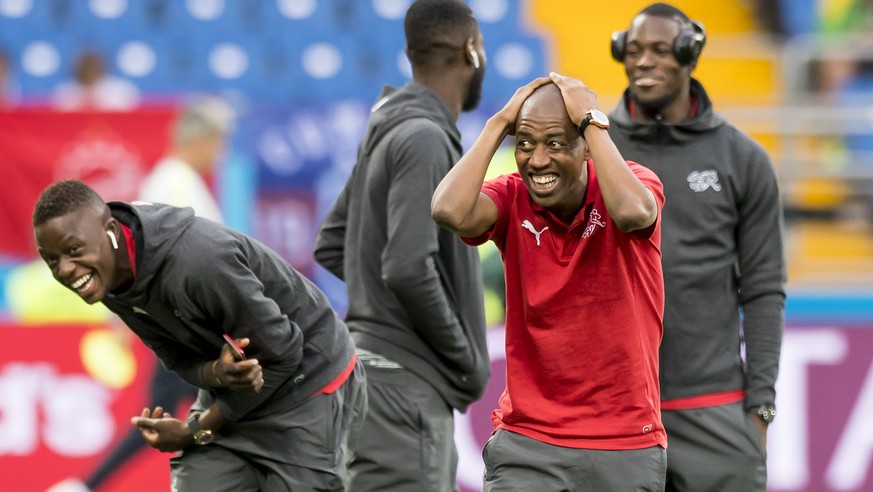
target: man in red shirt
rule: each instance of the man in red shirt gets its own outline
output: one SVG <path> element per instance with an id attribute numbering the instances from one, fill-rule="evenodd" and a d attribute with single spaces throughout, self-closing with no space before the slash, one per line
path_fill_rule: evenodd
<path id="1" fill-rule="evenodd" d="M 436 189 L 432 203 L 433 219 L 474 245 L 490 239 L 499 247 L 505 266 L 507 297 L 506 344 L 508 384 L 492 417 L 496 430 L 485 449 L 485 490 L 663 490 L 666 465 L 666 437 L 659 414 L 658 349 L 661 338 L 664 299 L 660 249 L 660 214 L 664 201 L 661 183 L 652 171 L 623 159 L 608 135 L 608 118 L 596 109 L 596 94 L 581 82 L 554 73 L 521 87 L 502 110 L 490 118 L 477 140 Z M 515 134 L 518 172 L 482 183 L 491 158 L 507 134 Z"/>

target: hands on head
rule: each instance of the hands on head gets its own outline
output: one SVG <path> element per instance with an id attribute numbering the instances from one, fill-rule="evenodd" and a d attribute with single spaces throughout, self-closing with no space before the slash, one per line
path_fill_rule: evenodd
<path id="1" fill-rule="evenodd" d="M 579 80 L 552 72 L 546 77 L 539 77 L 519 88 L 502 109 L 495 116 L 502 120 L 509 135 L 513 135 L 515 131 L 516 121 L 520 110 L 523 104 L 537 88 L 549 83 L 554 83 L 560 90 L 572 122 L 577 125 L 582 122 L 589 110 L 597 108 L 596 93 Z"/>
<path id="2" fill-rule="evenodd" d="M 567 110 L 568 115 L 573 123 L 578 126 L 586 116 L 587 112 L 592 109 L 597 109 L 597 100 L 596 93 L 592 90 L 580 80 L 568 77 L 552 72 L 549 79 L 559 88 Z"/>
<path id="3" fill-rule="evenodd" d="M 518 89 L 506 104 L 495 116 L 497 119 L 501 120 L 509 135 L 515 135 L 516 121 L 520 110 L 523 104 L 534 91 L 541 86 L 551 82 L 550 77 L 539 77 Z"/>

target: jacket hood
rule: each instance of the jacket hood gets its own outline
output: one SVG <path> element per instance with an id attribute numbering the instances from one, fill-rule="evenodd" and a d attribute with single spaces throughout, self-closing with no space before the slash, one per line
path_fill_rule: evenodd
<path id="1" fill-rule="evenodd" d="M 181 209 L 167 205 L 138 202 L 134 204 L 121 202 L 109 202 L 108 205 L 113 216 L 132 230 L 135 241 L 136 253 L 136 273 L 134 283 L 127 291 L 116 296 L 131 299 L 135 299 L 146 294 L 149 285 L 154 276 L 159 272 L 173 246 L 194 221 L 194 210 L 189 207 Z"/>
<path id="2" fill-rule="evenodd" d="M 416 118 L 425 118 L 440 126 L 451 139 L 460 152 L 461 146 L 461 136 L 452 115 L 437 94 L 427 87 L 416 82 L 411 82 L 399 89 L 388 86 L 384 86 L 379 98 L 371 109 L 371 115 L 367 134 L 363 140 L 362 151 L 366 154 L 370 154 L 383 137 L 405 120 Z"/>
<path id="3" fill-rule="evenodd" d="M 631 121 L 630 106 L 631 100 L 630 89 L 625 89 L 619 104 L 609 115 L 611 124 L 618 126 L 632 139 L 636 139 L 646 142 L 685 144 L 697 139 L 701 133 L 714 131 L 725 124 L 725 120 L 713 111 L 712 103 L 704 88 L 696 79 L 691 78 L 691 93 L 696 99 L 698 106 L 697 115 L 677 123 L 666 123 L 658 121 L 640 123 Z"/>

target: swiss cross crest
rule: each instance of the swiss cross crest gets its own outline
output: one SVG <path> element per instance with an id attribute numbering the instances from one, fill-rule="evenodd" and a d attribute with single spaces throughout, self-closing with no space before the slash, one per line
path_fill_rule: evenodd
<path id="1" fill-rule="evenodd" d="M 687 178 L 690 188 L 694 191 L 699 193 L 711 188 L 718 193 L 721 189 L 721 185 L 719 182 L 717 171 L 713 170 L 705 170 L 703 171 L 695 171 L 689 174 Z"/>
<path id="2" fill-rule="evenodd" d="M 596 209 L 592 209 L 591 213 L 589 215 L 589 219 L 588 224 L 582 236 L 583 238 L 587 238 L 591 236 L 595 231 L 597 226 L 604 228 L 606 224 L 602 221 L 602 217 Z"/>

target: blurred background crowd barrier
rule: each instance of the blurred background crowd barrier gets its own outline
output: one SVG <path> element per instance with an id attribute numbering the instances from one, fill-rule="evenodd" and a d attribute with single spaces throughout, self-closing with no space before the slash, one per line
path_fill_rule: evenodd
<path id="1" fill-rule="evenodd" d="M 128 429 L 130 416 L 140 411 L 154 359 L 137 341 L 120 337 L 105 309 L 87 306 L 55 283 L 36 255 L 30 225 L 31 210 L 41 189 L 57 179 L 81 178 L 108 199 L 134 200 L 139 183 L 168 148 L 171 122 L 178 108 L 194 95 L 222 96 L 237 112 L 237 125 L 223 159 L 210 180 L 228 225 L 258 237 L 322 287 L 340 313 L 346 306 L 344 286 L 314 264 L 311 253 L 317 227 L 349 175 L 370 108 L 383 84 L 401 85 L 412 77 L 404 53 L 402 20 L 410 0 L 0 0 L 0 337 L 0 471 L 9 490 L 39 491 L 67 476 L 87 474 Z M 779 416 L 769 434 L 770 489 L 774 491 L 873 491 L 873 266 L 873 4 L 866 0 L 678 0 L 671 2 L 707 27 L 708 41 L 696 75 L 708 89 L 717 110 L 764 145 L 774 160 L 784 194 L 789 285 L 786 332 L 778 390 Z M 481 106 L 458 121 L 467 147 L 486 121 L 520 85 L 553 69 L 582 79 L 598 92 L 601 109 L 612 109 L 626 84 L 622 67 L 610 59 L 608 44 L 612 31 L 622 29 L 648 1 L 598 2 L 586 0 L 467 0 L 479 19 L 489 60 Z M 480 451 L 490 432 L 489 414 L 503 386 L 501 273 L 499 259 L 489 247 L 482 248 L 494 375 L 486 396 L 458 421 L 459 480 L 465 491 L 479 490 L 482 468 Z M 168 489 L 167 456 L 148 449 L 117 473 L 103 490 L 147 491 Z M 493 174 L 514 170 L 512 151 L 508 147 L 496 155 Z"/>

